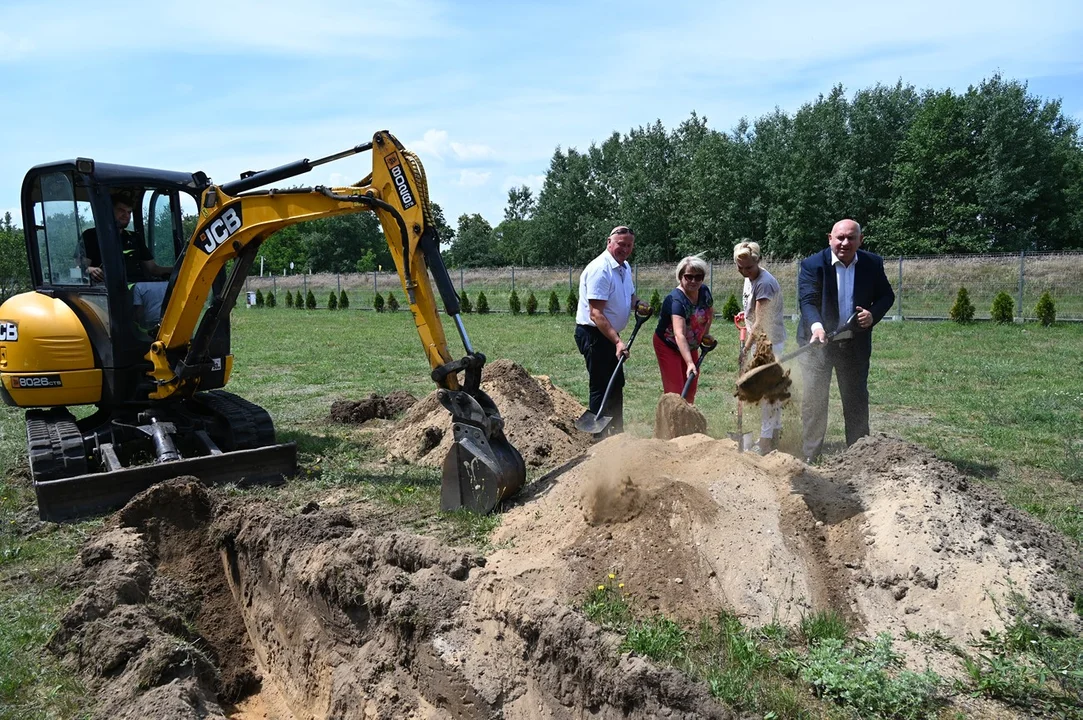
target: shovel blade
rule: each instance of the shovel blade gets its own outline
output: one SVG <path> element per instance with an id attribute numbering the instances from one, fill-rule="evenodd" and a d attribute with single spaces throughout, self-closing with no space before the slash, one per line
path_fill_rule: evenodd
<path id="1" fill-rule="evenodd" d="M 593 413 L 588 410 L 582 414 L 575 424 L 576 429 L 586 433 L 597 434 L 606 429 L 612 420 L 612 416 L 600 416 Z"/>
<path id="2" fill-rule="evenodd" d="M 765 397 L 773 399 L 785 399 L 789 397 L 789 387 L 791 383 L 787 373 L 779 363 L 775 362 L 754 368 L 737 379 L 737 395 L 742 401 L 750 403 L 757 402 Z"/>

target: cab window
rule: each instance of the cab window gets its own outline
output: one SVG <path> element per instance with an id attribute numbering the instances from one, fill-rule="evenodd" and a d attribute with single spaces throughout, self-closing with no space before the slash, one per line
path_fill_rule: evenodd
<path id="1" fill-rule="evenodd" d="M 77 191 L 70 172 L 55 172 L 36 177 L 34 196 L 36 200 L 33 209 L 42 285 L 83 286 L 90 285 L 81 238 L 84 231 L 94 226 L 92 207 L 83 189 Z"/>

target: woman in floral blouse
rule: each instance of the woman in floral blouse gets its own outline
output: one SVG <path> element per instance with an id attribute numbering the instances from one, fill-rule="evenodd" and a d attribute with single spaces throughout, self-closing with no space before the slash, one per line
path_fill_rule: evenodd
<path id="1" fill-rule="evenodd" d="M 663 301 L 653 342 L 662 378 L 664 392 L 680 394 L 688 377 L 696 377 L 699 344 L 703 337 L 709 333 L 714 314 L 712 293 L 704 283 L 707 272 L 706 261 L 696 256 L 684 257 L 678 264 L 676 274 L 678 285 Z M 686 398 L 689 403 L 694 402 L 698 381 L 697 377 L 692 383 Z"/>

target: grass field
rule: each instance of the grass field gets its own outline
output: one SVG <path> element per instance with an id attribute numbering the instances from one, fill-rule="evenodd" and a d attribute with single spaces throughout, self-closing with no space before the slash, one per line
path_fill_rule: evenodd
<path id="1" fill-rule="evenodd" d="M 1058 326 L 885 322 L 876 329 L 870 387 L 872 428 L 925 445 L 972 476 L 999 489 L 1008 500 L 1043 519 L 1080 544 L 1083 539 L 1083 324 Z M 235 312 L 233 324 L 235 363 L 231 389 L 270 410 L 283 439 L 297 440 L 309 471 L 318 467 L 323 477 L 346 476 L 395 502 L 403 501 L 398 485 L 386 483 L 388 469 L 375 470 L 367 463 L 377 452 L 327 420 L 331 401 L 404 388 L 421 397 L 432 387 L 409 313 L 300 311 L 278 308 Z M 0 720 L 71 715 L 63 708 L 78 707 L 79 685 L 45 656 L 42 647 L 72 596 L 56 587 L 62 568 L 99 520 L 28 533 L 34 513 L 25 481 L 25 438 L 21 411 L 4 407 L 0 411 L 0 685 Z M 572 340 L 573 321 L 569 317 L 489 315 L 466 318 L 473 344 L 491 359 L 510 358 L 534 374 L 545 374 L 581 400 L 587 395 L 586 372 Z M 736 334 L 731 327 L 718 326 L 719 349 L 707 359 L 697 405 L 708 417 L 710 434 L 721 436 L 735 428 L 735 406 L 731 391 L 736 369 Z M 626 417 L 629 433 L 650 435 L 660 385 L 646 326 L 627 367 Z M 837 393 L 833 395 L 829 438 L 837 447 L 843 435 Z M 435 504 L 436 483 L 429 472 L 416 502 Z M 487 520 L 484 525 L 468 524 L 461 538 L 476 530 L 480 536 L 498 520 Z M 795 408 L 786 411 L 788 435 L 798 433 Z M 746 430 L 757 426 L 758 411 L 746 413 Z M 453 329 L 448 335 L 454 354 L 462 349 Z"/>

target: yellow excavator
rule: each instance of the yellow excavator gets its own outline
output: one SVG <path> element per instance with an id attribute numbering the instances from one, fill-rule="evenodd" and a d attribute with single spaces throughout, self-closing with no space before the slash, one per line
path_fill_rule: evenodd
<path id="1" fill-rule="evenodd" d="M 279 481 L 297 470 L 296 444 L 277 444 L 271 416 L 257 405 L 223 390 L 233 370 L 229 318 L 262 242 L 278 230 L 294 223 L 358 212 L 374 212 L 382 226 L 444 407 L 451 413 L 454 443 L 443 464 L 441 508 L 489 512 L 518 491 L 526 478 L 523 458 L 506 439 L 499 410 L 479 387 L 486 356 L 474 350 L 460 316 L 459 299 L 442 260 L 423 166 L 392 134 L 382 130 L 370 141 L 316 160 L 304 159 L 217 185 L 205 175 L 108 164 L 84 158 L 34 166 L 25 177 L 20 197 L 33 290 L 0 304 L 0 396 L 9 405 L 25 408 L 30 470 L 42 519 L 61 521 L 115 508 L 157 481 L 190 474 L 207 483 Z M 330 162 L 372 152 L 371 172 L 350 187 L 267 187 Z M 449 351 L 429 273 L 466 349 L 458 360 Z M 68 408 L 82 405 L 97 406 L 77 419 Z M 186 215 L 197 219 L 191 234 L 183 230 Z"/>

